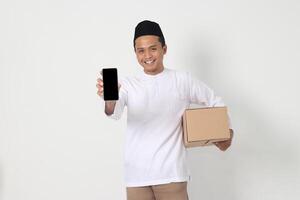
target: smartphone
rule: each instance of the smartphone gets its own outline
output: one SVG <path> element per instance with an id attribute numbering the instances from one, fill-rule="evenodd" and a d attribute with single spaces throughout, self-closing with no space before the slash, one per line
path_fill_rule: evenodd
<path id="1" fill-rule="evenodd" d="M 103 84 L 103 88 L 104 100 L 108 101 L 111 100 L 118 100 L 119 98 L 118 85 L 118 81 L 117 68 L 103 68 L 102 71 Z"/>

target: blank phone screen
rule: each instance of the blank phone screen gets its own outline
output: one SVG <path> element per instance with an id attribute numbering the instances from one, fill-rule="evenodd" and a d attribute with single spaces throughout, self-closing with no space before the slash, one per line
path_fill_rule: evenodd
<path id="1" fill-rule="evenodd" d="M 119 99 L 118 90 L 118 80 L 117 69 L 115 68 L 105 68 L 103 69 L 102 70 L 103 81 L 104 93 L 104 100 L 117 100 Z"/>

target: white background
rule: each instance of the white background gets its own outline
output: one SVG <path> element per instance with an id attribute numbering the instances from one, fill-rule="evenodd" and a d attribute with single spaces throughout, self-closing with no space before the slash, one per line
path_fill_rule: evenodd
<path id="1" fill-rule="evenodd" d="M 96 80 L 102 67 L 118 67 L 120 76 L 130 75 L 142 70 L 135 58 L 132 41 L 134 28 L 139 21 L 146 19 L 157 21 L 162 27 L 168 47 L 168 52 L 165 58 L 165 66 L 174 69 L 189 71 L 210 86 L 228 105 L 236 134 L 231 149 L 223 153 L 214 147 L 197 148 L 189 150 L 189 163 L 191 167 L 192 179 L 189 185 L 190 200 L 208 199 L 213 200 L 257 200 L 298 199 L 300 195 L 300 130 L 299 86 L 300 48 L 300 4 L 298 0 L 220 0 L 168 1 L 154 0 L 150 1 L 42 0 L 0 0 L 0 200 L 64 200 L 101 199 L 114 200 L 125 199 L 125 188 L 123 182 L 123 152 L 124 132 L 126 125 L 126 115 L 119 121 L 113 121 L 104 115 L 101 100 L 96 94 Z"/>

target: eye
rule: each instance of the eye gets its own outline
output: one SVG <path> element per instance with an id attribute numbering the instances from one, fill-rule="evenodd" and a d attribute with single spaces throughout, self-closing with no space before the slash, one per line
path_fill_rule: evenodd
<path id="1" fill-rule="evenodd" d="M 156 51 L 157 49 L 158 48 L 154 47 L 150 49 L 153 51 Z"/>
<path id="2" fill-rule="evenodd" d="M 144 51 L 145 50 L 141 49 L 139 50 L 138 51 L 139 55 L 140 54 L 144 52 Z"/>

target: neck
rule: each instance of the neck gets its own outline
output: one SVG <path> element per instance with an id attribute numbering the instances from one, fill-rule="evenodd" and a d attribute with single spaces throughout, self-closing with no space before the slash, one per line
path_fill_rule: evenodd
<path id="1" fill-rule="evenodd" d="M 145 73 L 149 75 L 156 75 L 160 73 L 164 70 L 164 66 L 160 67 L 158 70 L 154 71 L 148 71 L 144 70 Z"/>

